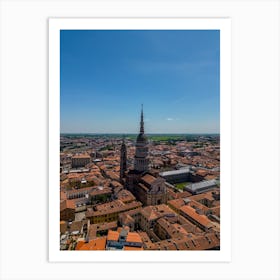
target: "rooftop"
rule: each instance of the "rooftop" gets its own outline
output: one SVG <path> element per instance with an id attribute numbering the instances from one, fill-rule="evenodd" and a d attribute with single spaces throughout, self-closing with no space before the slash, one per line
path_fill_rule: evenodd
<path id="1" fill-rule="evenodd" d="M 131 242 L 142 243 L 142 240 L 139 234 L 135 232 L 128 232 L 126 240 L 127 242 Z"/>
<path id="2" fill-rule="evenodd" d="M 129 232 L 127 228 L 127 230 L 123 228 L 118 228 L 118 230 L 117 231 L 109 230 L 107 238 L 108 241 L 119 241 L 120 236 L 124 238 L 125 240 L 125 242 L 134 243 L 142 243 L 142 240 L 140 235 L 136 232 Z"/>
<path id="3" fill-rule="evenodd" d="M 217 181 L 214 179 L 211 180 L 198 182 L 198 183 L 191 184 L 187 185 L 184 187 L 187 191 L 191 191 L 193 193 L 200 191 L 204 189 L 206 189 L 210 187 L 214 187 L 217 186 Z"/>
<path id="4" fill-rule="evenodd" d="M 195 209 L 190 206 L 186 205 L 185 205 L 180 208 L 180 210 L 181 212 L 186 214 L 194 220 L 203 226 L 207 228 L 209 228 L 213 227 L 213 225 L 211 221 L 204 215 L 201 215 L 197 213 Z"/>
<path id="5" fill-rule="evenodd" d="M 88 242 L 83 241 L 79 241 L 76 246 L 76 250 L 105 250 L 106 242 L 106 237 L 101 237 L 92 240 Z"/>
<path id="6" fill-rule="evenodd" d="M 142 215 L 143 215 L 149 220 L 154 220 L 161 217 L 166 216 L 174 216 L 176 215 L 175 212 L 166 205 L 164 204 L 160 204 L 162 205 L 152 206 L 148 206 L 144 207 L 141 211 Z"/>
<path id="7" fill-rule="evenodd" d="M 108 231 L 107 240 L 110 241 L 118 241 L 119 237 L 119 232 L 117 231 L 110 230 Z"/>
<path id="8" fill-rule="evenodd" d="M 158 174 L 162 177 L 169 176 L 170 176 L 182 174 L 188 173 L 190 172 L 190 168 L 185 168 L 183 169 L 175 170 L 162 172 Z"/>
<path id="9" fill-rule="evenodd" d="M 77 154 L 73 156 L 72 159 L 75 158 L 73 159 L 80 158 L 86 158 L 90 159 L 90 156 L 87 154 Z"/>
<path id="10" fill-rule="evenodd" d="M 71 200 L 64 200 L 60 202 L 60 211 L 62 211 L 66 209 L 75 209 L 75 201 Z"/>
<path id="11" fill-rule="evenodd" d="M 119 200 L 116 200 L 111 202 L 103 204 L 97 206 L 97 211 L 95 211 L 92 209 L 88 209 L 86 213 L 86 217 L 88 218 L 93 216 L 97 216 L 104 215 L 112 213 L 128 211 L 129 210 L 140 207 L 142 205 L 141 202 L 137 201 L 134 201 L 127 203 L 126 204 Z"/>
<path id="12" fill-rule="evenodd" d="M 141 179 L 146 183 L 150 185 L 156 180 L 156 178 L 150 174 L 145 174 Z"/>

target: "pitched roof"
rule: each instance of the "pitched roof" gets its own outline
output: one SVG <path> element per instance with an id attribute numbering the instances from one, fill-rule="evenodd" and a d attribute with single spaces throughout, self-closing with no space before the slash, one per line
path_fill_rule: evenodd
<path id="1" fill-rule="evenodd" d="M 150 174 L 148 174 L 144 175 L 141 179 L 142 180 L 146 183 L 150 185 L 156 180 L 156 178 Z"/>
<path id="2" fill-rule="evenodd" d="M 75 209 L 75 201 L 71 200 L 64 200 L 60 202 L 60 211 L 62 211 L 66 209 Z"/>
<path id="3" fill-rule="evenodd" d="M 110 241 L 118 241 L 119 237 L 119 232 L 110 230 L 108 231 L 107 240 Z"/>
<path id="4" fill-rule="evenodd" d="M 76 246 L 76 250 L 105 250 L 106 242 L 106 237 L 101 237 L 92 240 L 87 243 L 84 241 L 79 241 Z"/>
<path id="5" fill-rule="evenodd" d="M 174 211 L 168 206 L 164 204 L 160 204 L 162 205 L 150 206 L 148 206 L 144 207 L 141 211 L 142 215 L 144 215 L 148 220 L 152 220 L 168 215 L 176 215 Z"/>
<path id="6" fill-rule="evenodd" d="M 180 211 L 186 214 L 193 219 L 203 226 L 207 228 L 209 228 L 214 225 L 212 223 L 205 215 L 201 215 L 197 213 L 195 209 L 187 205 L 180 207 Z"/>
<path id="7" fill-rule="evenodd" d="M 90 156 L 86 153 L 82 154 L 77 154 L 72 157 L 72 158 L 76 159 L 74 158 L 89 158 L 90 160 Z"/>
<path id="8" fill-rule="evenodd" d="M 129 242 L 135 242 L 142 243 L 142 240 L 139 234 L 135 232 L 129 232 L 127 235 L 126 241 Z"/>

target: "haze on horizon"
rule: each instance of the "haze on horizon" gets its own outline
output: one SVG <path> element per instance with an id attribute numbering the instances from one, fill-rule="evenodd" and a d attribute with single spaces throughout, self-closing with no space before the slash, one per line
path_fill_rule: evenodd
<path id="1" fill-rule="evenodd" d="M 132 30 L 62 30 L 60 34 L 61 38 L 60 68 L 61 72 L 60 83 L 61 90 L 60 99 L 60 119 L 61 133 L 132 134 L 139 132 L 141 104 L 144 104 L 145 133 L 150 134 L 154 133 L 179 134 L 192 134 L 219 133 L 220 129 L 220 35 L 218 30 L 140 30 L 136 31 Z"/>

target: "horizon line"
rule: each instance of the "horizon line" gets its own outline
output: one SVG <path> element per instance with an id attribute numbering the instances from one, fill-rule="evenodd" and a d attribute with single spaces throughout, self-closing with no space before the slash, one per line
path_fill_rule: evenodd
<path id="1" fill-rule="evenodd" d="M 121 134 L 125 135 L 134 134 L 138 135 L 140 133 L 138 132 L 134 132 L 136 133 L 130 132 L 132 133 L 116 132 L 82 132 L 60 132 L 60 134 L 91 134 L 95 135 L 110 134 L 114 134 L 118 135 Z M 182 134 L 186 135 L 193 134 L 191 135 L 195 134 L 199 135 L 204 134 L 220 134 L 220 132 L 203 132 L 199 133 L 195 132 L 194 133 L 190 132 L 187 133 L 181 132 L 167 133 L 154 132 L 150 133 L 144 133 L 147 135 L 155 134 L 159 134 L 164 135 L 164 134 L 168 135 L 173 134 L 178 134 L 182 135 Z"/>

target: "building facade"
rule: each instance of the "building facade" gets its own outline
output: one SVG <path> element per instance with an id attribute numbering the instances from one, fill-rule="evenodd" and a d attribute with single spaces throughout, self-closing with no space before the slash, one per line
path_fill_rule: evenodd
<path id="1" fill-rule="evenodd" d="M 88 164 L 90 163 L 91 159 L 89 155 L 87 154 L 76 154 L 78 155 L 74 155 L 71 160 L 72 168 L 77 168 L 84 167 Z"/>

